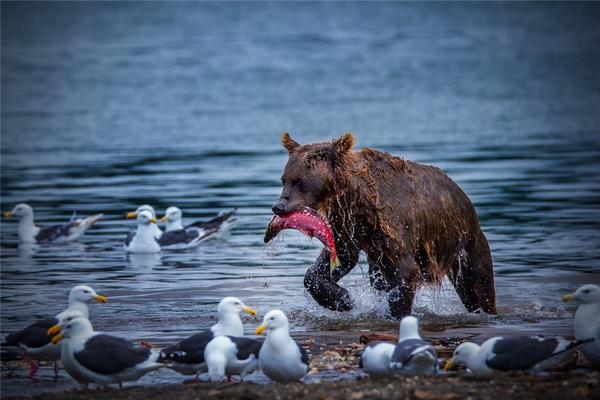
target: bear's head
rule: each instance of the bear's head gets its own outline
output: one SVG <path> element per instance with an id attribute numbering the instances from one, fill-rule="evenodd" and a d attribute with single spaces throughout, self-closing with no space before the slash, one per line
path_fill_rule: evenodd
<path id="1" fill-rule="evenodd" d="M 323 213 L 330 200 L 336 195 L 334 187 L 335 169 L 342 165 L 351 153 L 354 143 L 354 139 L 351 133 L 346 133 L 339 138 L 329 142 L 301 145 L 292 139 L 288 133 L 284 132 L 281 137 L 282 145 L 288 152 L 289 158 L 281 178 L 283 187 L 281 195 L 278 201 L 272 208 L 274 213 L 281 216 L 304 207 L 309 207 Z"/>

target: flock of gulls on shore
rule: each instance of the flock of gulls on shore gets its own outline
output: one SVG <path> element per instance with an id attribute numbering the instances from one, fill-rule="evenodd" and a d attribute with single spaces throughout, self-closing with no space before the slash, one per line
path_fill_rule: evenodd
<path id="1" fill-rule="evenodd" d="M 92 301 L 105 303 L 109 300 L 88 286 L 80 285 L 70 291 L 67 309 L 52 318 L 38 321 L 18 332 L 8 335 L 2 345 L 3 353 L 8 348 L 18 348 L 31 363 L 30 377 L 34 377 L 41 361 L 52 361 L 56 377 L 59 359 L 68 374 L 85 388 L 91 383 L 103 386 L 137 380 L 147 373 L 160 368 L 169 368 L 185 375 L 207 374 L 209 381 L 231 380 L 232 375 L 243 377 L 259 370 L 275 382 L 293 382 L 302 380 L 309 370 L 309 359 L 305 350 L 290 336 L 288 320 L 284 312 L 277 309 L 267 312 L 254 332 L 257 338 L 245 336 L 240 312 L 256 315 L 256 311 L 234 296 L 221 299 L 216 311 L 218 322 L 206 331 L 195 334 L 181 341 L 159 349 L 105 333 L 95 331 L 89 320 L 88 303 Z M 501 336 L 490 338 L 480 345 L 470 342 L 461 343 L 444 366 L 445 371 L 463 364 L 472 374 L 483 375 L 503 371 L 543 369 L 556 362 L 573 351 L 580 350 L 594 368 L 600 368 L 600 286 L 587 283 L 564 297 L 563 301 L 574 301 L 578 303 L 574 324 L 575 341 L 559 337 L 525 336 Z M 184 249 L 194 247 L 207 238 L 229 229 L 235 221 L 233 212 L 221 214 L 209 221 L 198 222 L 185 226 L 181 223 L 182 213 L 177 207 L 169 207 L 161 221 L 167 224 L 164 232 L 156 226 L 156 214 L 151 206 L 141 206 L 127 217 L 137 219 L 137 230 L 129 234 L 125 243 L 125 252 L 157 252 L 167 248 Z M 376 376 L 396 374 L 438 374 L 439 360 L 434 347 L 420 336 L 417 317 L 407 316 L 400 321 L 399 342 L 371 342 L 364 349 L 359 365 L 367 375 Z M 50 241 L 68 241 L 78 239 L 101 215 L 72 220 L 65 224 L 40 229 L 34 225 L 32 208 L 25 204 L 19 204 L 5 217 L 18 216 L 20 220 L 18 230 L 21 241 L 43 243 Z M 263 341 L 259 336 L 266 331 L 266 337 Z"/>

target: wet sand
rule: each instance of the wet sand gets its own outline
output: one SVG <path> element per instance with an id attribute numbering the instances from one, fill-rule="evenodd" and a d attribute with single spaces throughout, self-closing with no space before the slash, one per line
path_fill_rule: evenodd
<path id="1" fill-rule="evenodd" d="M 600 399 L 600 388 L 599 384 L 600 372 L 579 371 L 553 373 L 543 376 L 531 376 L 523 373 L 504 374 L 490 378 L 475 378 L 463 372 L 442 376 L 425 377 L 421 376 L 409 377 L 399 376 L 384 378 L 324 382 L 262 385 L 253 383 L 221 383 L 199 382 L 191 384 L 166 385 L 157 387 L 134 387 L 122 389 L 103 389 L 78 392 L 74 391 L 37 395 L 33 399 L 56 400 L 106 399 L 140 400 L 163 399 L 180 400 L 203 399 L 329 399 L 353 400 L 383 398 L 400 398 L 426 400 L 481 399 L 525 399 L 552 398 L 565 400 L 572 399 Z M 32 397 L 12 396 L 4 399 L 18 400 Z"/>

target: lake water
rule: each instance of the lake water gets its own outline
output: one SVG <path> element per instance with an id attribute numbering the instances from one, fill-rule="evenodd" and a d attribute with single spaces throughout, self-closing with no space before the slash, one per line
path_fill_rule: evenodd
<path id="1" fill-rule="evenodd" d="M 385 299 L 368 290 L 366 259 L 341 283 L 356 297 L 355 311 L 337 314 L 320 308 L 303 290 L 303 275 L 323 246 L 289 230 L 268 247 L 261 240 L 280 190 L 279 179 L 287 158 L 278 136 L 285 129 L 301 143 L 329 140 L 351 129 L 359 146 L 371 146 L 415 161 L 439 166 L 462 186 L 476 206 L 494 258 L 499 316 L 467 315 L 451 287 L 421 290 L 413 311 L 422 318 L 425 336 L 493 335 L 501 331 L 572 335 L 572 307 L 561 304 L 561 297 L 583 283 L 600 283 L 600 37 L 598 4 L 314 3 L 93 3 L 35 4 L 2 2 L 2 98 L 1 199 L 3 212 L 20 201 L 33 205 L 39 225 L 67 221 L 75 210 L 80 215 L 102 212 L 105 218 L 78 243 L 34 247 L 18 245 L 15 220 L 1 221 L 1 335 L 64 309 L 70 287 L 84 282 L 110 298 L 109 305 L 91 304 L 91 319 L 97 329 L 162 345 L 211 326 L 217 301 L 234 294 L 263 314 L 271 308 L 281 308 L 290 315 L 293 335 L 355 342 L 362 331 L 396 332 L 397 324 L 384 319 Z M 195 251 L 125 257 L 121 242 L 134 224 L 123 215 L 144 202 L 154 205 L 161 216 L 167 206 L 179 205 L 188 221 L 210 217 L 222 210 L 237 208 L 239 223 L 228 238 L 205 243 Z M 40 382 L 32 386 L 24 376 L 3 379 L 2 394 L 56 390 L 73 386 L 65 374 L 54 384 L 49 370 L 42 370 Z M 163 371 L 144 376 L 140 383 L 178 382 L 180 375 Z M 246 317 L 248 333 L 260 322 Z"/>

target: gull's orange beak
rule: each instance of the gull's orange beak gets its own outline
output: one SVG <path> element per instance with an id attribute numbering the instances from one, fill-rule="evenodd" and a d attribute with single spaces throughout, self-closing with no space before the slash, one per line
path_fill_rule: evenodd
<path id="1" fill-rule="evenodd" d="M 64 337 L 64 334 L 61 334 L 54 336 L 51 341 L 52 344 L 55 345 L 59 343 Z"/>
<path id="2" fill-rule="evenodd" d="M 134 211 L 130 212 L 127 212 L 126 214 L 126 218 L 129 219 L 133 219 L 137 217 L 137 213 Z"/>
<path id="3" fill-rule="evenodd" d="M 160 222 L 164 223 L 168 221 L 168 219 L 169 219 L 167 215 L 164 215 L 164 216 L 160 218 Z"/>
<path id="4" fill-rule="evenodd" d="M 563 300 L 563 302 L 573 301 L 576 300 L 576 297 L 574 293 L 572 293 L 564 296 L 562 300 Z"/>
<path id="5" fill-rule="evenodd" d="M 158 221 L 154 218 L 153 218 L 148 221 L 152 224 L 156 224 L 157 222 Z"/>
<path id="6" fill-rule="evenodd" d="M 47 335 L 49 336 L 53 336 L 57 334 L 61 331 L 61 329 L 60 325 L 56 324 L 57 325 L 54 325 L 47 330 Z"/>
<path id="7" fill-rule="evenodd" d="M 93 298 L 97 301 L 101 303 L 106 303 L 108 302 L 108 298 L 105 296 L 98 294 Z"/>
<path id="8" fill-rule="evenodd" d="M 454 368 L 455 364 L 453 359 L 449 359 L 444 366 L 444 371 L 448 371 Z"/>
<path id="9" fill-rule="evenodd" d="M 244 306 L 241 310 L 251 315 L 256 316 L 257 313 L 256 310 L 250 307 Z"/>
<path id="10" fill-rule="evenodd" d="M 262 334 L 267 328 L 266 325 L 262 324 L 256 328 L 255 334 L 258 335 Z"/>
<path id="11" fill-rule="evenodd" d="M 9 218 L 13 217 L 14 213 L 10 211 L 4 212 L 4 217 Z"/>

